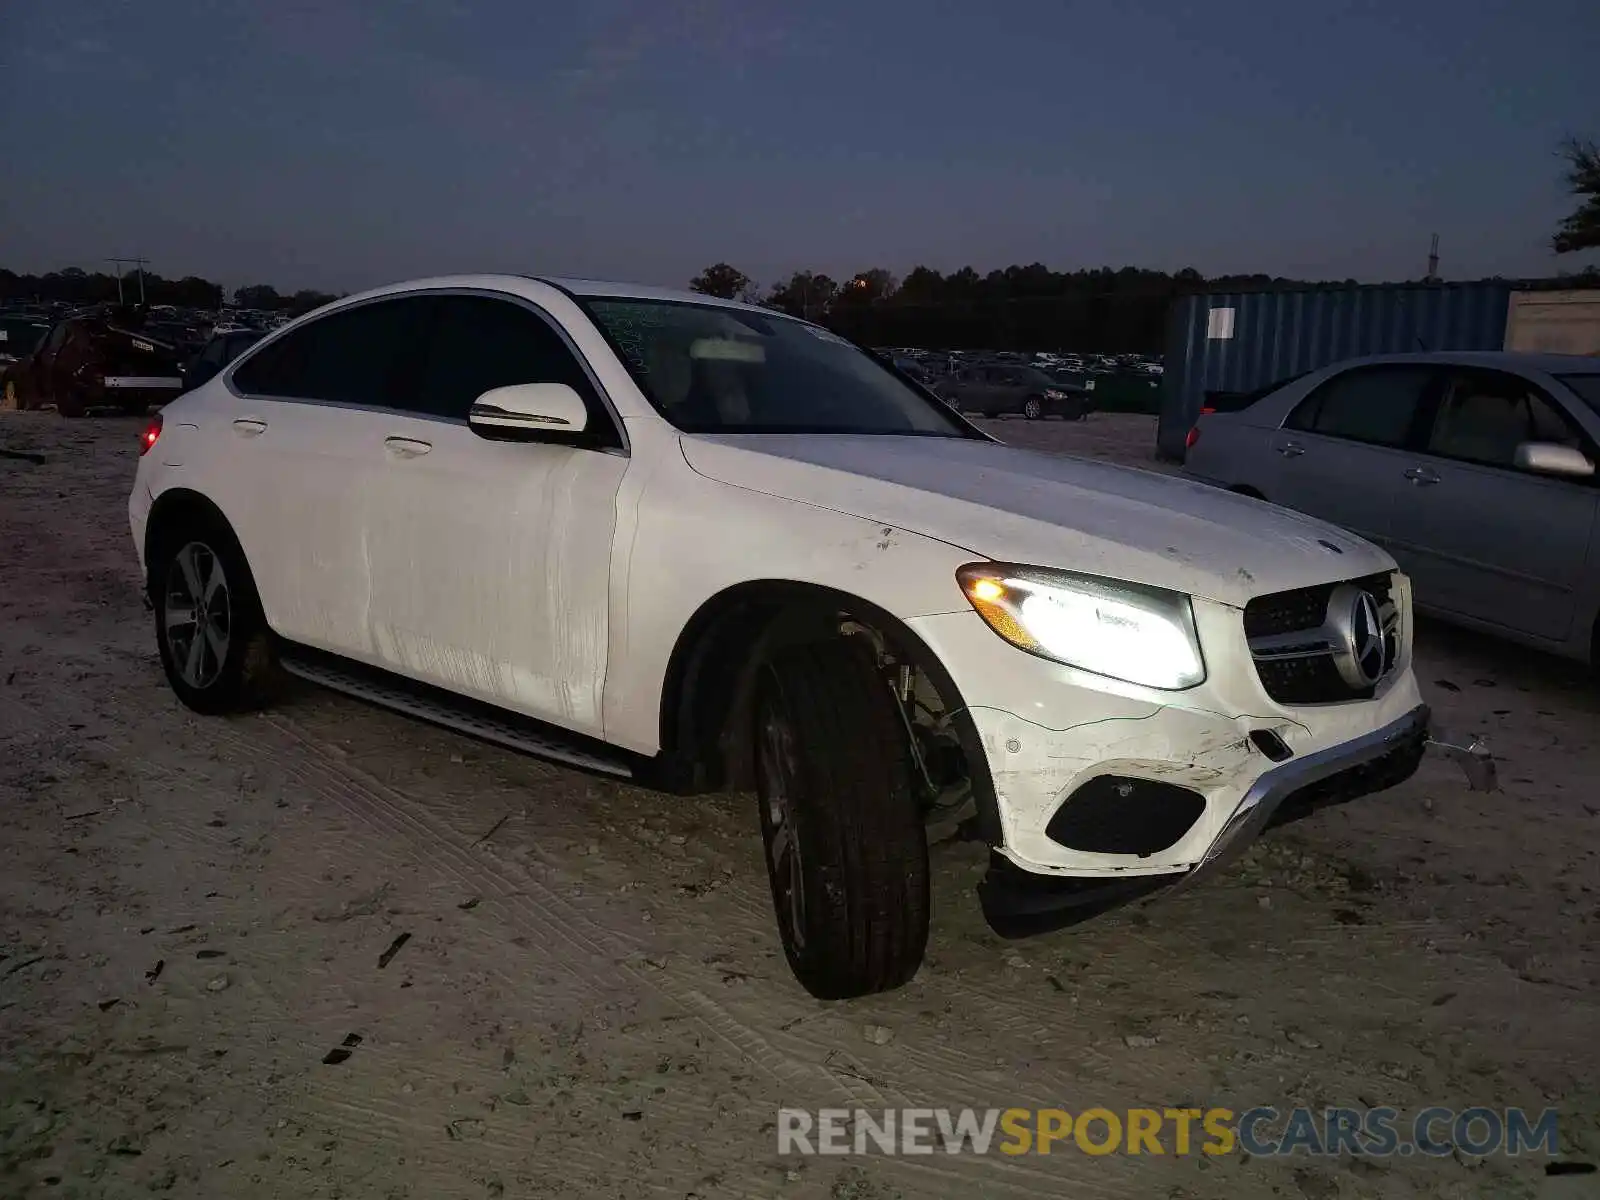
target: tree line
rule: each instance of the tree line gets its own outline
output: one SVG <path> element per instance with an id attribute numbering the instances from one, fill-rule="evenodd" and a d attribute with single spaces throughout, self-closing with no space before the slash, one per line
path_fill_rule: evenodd
<path id="1" fill-rule="evenodd" d="M 763 290 L 738 268 L 724 262 L 707 267 L 689 282 L 690 289 L 708 295 L 751 302 L 822 324 L 863 344 L 920 346 L 955 349 L 1043 349 L 1116 353 L 1157 353 L 1163 346 L 1167 310 L 1175 296 L 1200 290 L 1257 290 L 1270 287 L 1305 286 L 1307 282 L 1260 274 L 1207 278 L 1191 267 L 1173 273 L 1132 267 L 1055 271 L 1039 263 L 1011 266 L 981 274 L 970 265 L 948 274 L 920 265 L 900 279 L 883 267 L 870 268 L 838 281 L 823 272 L 799 271 Z"/>
<path id="2" fill-rule="evenodd" d="M 85 305 L 118 301 L 119 283 L 117 275 L 71 267 L 39 275 L 22 273 L 0 268 L 0 301 L 58 303 Z M 218 310 L 224 306 L 225 290 L 220 284 L 194 275 L 172 280 L 146 270 L 142 279 L 143 297 L 149 305 L 170 305 L 183 308 Z M 333 294 L 307 289 L 291 293 L 280 293 L 271 285 L 258 284 L 239 287 L 232 294 L 234 304 L 242 308 L 276 311 L 297 315 L 338 298 Z M 127 302 L 136 304 L 142 292 L 139 274 L 128 273 L 120 281 L 120 296 Z"/>
<path id="3" fill-rule="evenodd" d="M 1038 263 L 979 273 L 969 266 L 948 274 L 920 265 L 900 280 L 883 267 L 870 268 L 838 281 L 824 273 L 800 271 L 763 289 L 737 267 L 719 261 L 690 280 L 690 290 L 727 299 L 736 298 L 824 324 L 862 343 L 962 349 L 1047 349 L 1118 353 L 1154 353 L 1162 349 L 1167 309 L 1175 296 L 1200 290 L 1248 291 L 1287 286 L 1354 286 L 1356 281 L 1299 281 L 1258 274 L 1206 278 L 1191 267 L 1171 273 L 1128 267 L 1056 272 Z M 1600 248 L 1600 147 L 1592 140 L 1570 136 L 1558 147 L 1566 184 L 1579 203 L 1559 225 L 1549 244 L 1557 255 Z M 1576 286 L 1595 286 L 1598 273 L 1591 267 L 1571 281 Z"/>

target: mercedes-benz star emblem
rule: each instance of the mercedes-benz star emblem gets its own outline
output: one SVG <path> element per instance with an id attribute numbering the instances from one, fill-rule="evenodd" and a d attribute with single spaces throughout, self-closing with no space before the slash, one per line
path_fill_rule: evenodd
<path id="1" fill-rule="evenodd" d="M 1366 689 L 1376 684 L 1389 669 L 1388 650 L 1377 601 L 1371 592 L 1347 584 L 1335 589 L 1328 606 L 1328 623 L 1334 635 L 1334 663 L 1344 681 L 1353 689 Z"/>

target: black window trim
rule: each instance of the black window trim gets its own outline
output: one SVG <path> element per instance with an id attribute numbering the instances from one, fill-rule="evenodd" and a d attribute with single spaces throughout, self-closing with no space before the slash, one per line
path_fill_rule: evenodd
<path id="1" fill-rule="evenodd" d="M 1488 366 L 1475 363 L 1440 363 L 1440 377 L 1432 387 L 1421 408 L 1420 430 L 1412 430 L 1417 437 L 1415 453 L 1424 459 L 1487 470 L 1505 472 L 1522 478 L 1592 487 L 1600 486 L 1600 475 L 1584 478 L 1558 477 L 1525 470 L 1509 464 L 1486 462 L 1437 453 L 1429 448 L 1429 440 L 1437 414 L 1445 399 L 1447 388 L 1454 374 L 1468 372 L 1511 379 L 1531 390 L 1535 390 L 1580 437 L 1582 450 L 1593 462 L 1600 463 L 1600 448 L 1583 423 L 1556 394 L 1555 390 L 1531 375 L 1506 367 Z"/>
<path id="2" fill-rule="evenodd" d="M 229 363 L 222 373 L 224 386 L 234 398 L 360 411 L 467 427 L 467 420 L 394 407 L 245 392 L 235 386 L 233 376 L 251 358 L 289 333 L 297 332 L 327 318 L 373 304 L 403 299 L 461 296 L 484 298 L 511 303 L 526 310 L 550 328 L 574 357 L 598 400 L 610 427 L 610 437 L 601 437 L 596 445 L 585 442 L 563 443 L 631 458 L 631 448 L 621 414 L 591 366 L 560 322 L 540 305 L 514 293 L 484 288 L 445 287 L 406 289 L 368 297 L 316 313 L 312 319 L 289 324 L 256 342 Z"/>
<path id="3" fill-rule="evenodd" d="M 1436 406 L 1445 373 L 1451 366 L 1447 363 L 1421 362 L 1377 362 L 1354 365 L 1333 372 L 1312 385 L 1284 416 L 1279 428 L 1282 433 L 1324 437 L 1336 441 L 1390 451 L 1420 453 L 1431 424 L 1425 419 Z M 1320 417 L 1320 395 L 1331 385 L 1358 373 L 1367 373 L 1397 368 L 1418 371 L 1427 376 L 1405 434 L 1399 442 L 1391 443 L 1318 430 L 1314 428 L 1299 428 L 1289 424 L 1295 415 L 1316 399 Z"/>

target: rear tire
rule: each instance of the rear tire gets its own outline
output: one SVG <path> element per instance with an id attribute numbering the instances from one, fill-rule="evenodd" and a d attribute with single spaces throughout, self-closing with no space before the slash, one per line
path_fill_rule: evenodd
<path id="1" fill-rule="evenodd" d="M 87 407 L 82 404 L 81 400 L 66 393 L 58 394 L 55 402 L 58 414 L 64 418 L 75 419 L 83 417 L 87 414 Z"/>
<path id="2" fill-rule="evenodd" d="M 216 520 L 197 519 L 174 525 L 153 538 L 149 568 L 156 637 L 163 669 L 174 692 L 187 707 L 209 716 L 258 708 L 269 699 L 278 676 L 270 636 L 249 567 L 230 529 Z"/>
<path id="3" fill-rule="evenodd" d="M 921 964 L 929 932 L 929 873 L 926 834 L 914 794 L 906 737 L 894 700 L 868 652 L 851 638 L 782 650 L 760 669 L 754 716 L 754 754 L 761 825 L 777 921 L 788 961 L 801 986 L 818 999 L 843 999 L 890 990 L 910 981 Z"/>

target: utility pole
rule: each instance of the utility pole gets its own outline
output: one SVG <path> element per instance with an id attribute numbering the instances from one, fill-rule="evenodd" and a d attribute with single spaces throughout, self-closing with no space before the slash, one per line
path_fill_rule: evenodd
<path id="1" fill-rule="evenodd" d="M 1433 233 L 1431 240 L 1430 252 L 1428 260 L 1427 281 L 1432 282 L 1437 281 L 1438 277 L 1439 251 L 1439 234 Z"/>
<path id="2" fill-rule="evenodd" d="M 124 263 L 136 266 L 138 272 L 139 292 L 139 303 L 142 308 L 146 302 L 143 269 L 149 260 L 137 256 L 112 257 L 106 260 L 116 265 L 117 271 L 118 293 L 118 301 L 119 305 L 124 302 L 123 289 L 123 281 Z"/>

